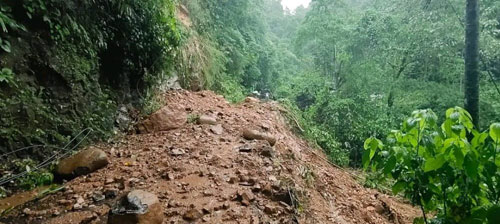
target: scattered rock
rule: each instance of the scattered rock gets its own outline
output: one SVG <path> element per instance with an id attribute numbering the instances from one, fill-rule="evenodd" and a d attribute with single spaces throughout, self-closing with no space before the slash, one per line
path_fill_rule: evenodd
<path id="1" fill-rule="evenodd" d="M 106 189 L 104 192 L 104 194 L 105 198 L 112 199 L 110 198 L 115 198 L 118 194 L 118 189 L 110 188 L 112 189 Z"/>
<path id="2" fill-rule="evenodd" d="M 274 146 L 276 142 L 276 138 L 273 136 L 267 133 L 263 133 L 259 131 L 251 129 L 245 129 L 243 132 L 243 137 L 248 140 L 264 140 L 268 141 L 271 146 Z"/>
<path id="3" fill-rule="evenodd" d="M 152 133 L 162 131 L 166 131 L 176 129 L 181 127 L 187 123 L 187 117 L 186 112 L 173 110 L 167 106 L 162 108 L 158 111 L 154 113 L 147 119 L 143 121 L 138 125 L 138 129 L 139 133 Z"/>
<path id="4" fill-rule="evenodd" d="M 171 150 L 170 155 L 175 156 L 181 156 L 185 154 L 185 151 L 182 149 L 175 148 Z"/>
<path id="5" fill-rule="evenodd" d="M 269 215 L 271 215 L 275 213 L 275 208 L 270 205 L 266 205 L 264 209 L 264 212 Z"/>
<path id="6" fill-rule="evenodd" d="M 101 192 L 100 191 L 96 191 L 92 196 L 92 198 L 94 201 L 95 202 L 99 202 L 104 200 L 105 199 L 105 195 Z"/>
<path id="7" fill-rule="evenodd" d="M 275 155 L 274 149 L 272 147 L 266 146 L 265 146 L 260 153 L 260 155 L 265 156 L 263 157 L 273 158 Z"/>
<path id="8" fill-rule="evenodd" d="M 255 196 L 252 193 L 245 191 L 241 192 L 238 192 L 237 199 L 238 200 L 242 203 L 242 205 L 246 206 L 250 205 L 250 202 L 254 200 L 255 200 Z"/>
<path id="9" fill-rule="evenodd" d="M 210 127 L 210 131 L 215 134 L 218 135 L 219 135 L 223 134 L 224 130 L 221 124 L 216 124 L 218 125 L 213 125 Z"/>
<path id="10" fill-rule="evenodd" d="M 198 122 L 199 124 L 203 124 L 216 125 L 217 123 L 217 122 L 216 118 L 212 117 L 208 115 L 201 115 L 199 119 L 198 118 Z"/>
<path id="11" fill-rule="evenodd" d="M 94 147 L 89 147 L 89 148 L 69 157 L 64 159 L 60 161 L 57 167 L 57 174 L 64 176 L 78 176 L 83 175 L 94 172 L 96 170 L 105 167 L 109 163 L 107 155 L 101 150 Z"/>
<path id="12" fill-rule="evenodd" d="M 251 144 L 246 144 L 242 145 L 238 147 L 237 146 L 237 150 L 240 152 L 244 152 L 247 153 L 252 151 L 254 148 L 255 147 Z"/>
<path id="13" fill-rule="evenodd" d="M 187 220 L 188 221 L 193 221 L 197 220 L 203 216 L 201 212 L 196 209 L 195 210 L 194 208 L 189 210 L 183 215 L 183 219 Z"/>
<path id="14" fill-rule="evenodd" d="M 125 223 L 142 224 L 162 224 L 164 217 L 162 207 L 156 195 L 142 190 L 134 190 L 121 199 L 118 203 L 114 205 L 109 214 L 108 223 L 111 224 L 121 224 Z"/>
<path id="15" fill-rule="evenodd" d="M 267 196 L 271 196 L 272 194 L 272 185 L 270 183 L 266 183 L 262 188 L 262 193 Z"/>
<path id="16" fill-rule="evenodd" d="M 131 121 L 127 107 L 124 105 L 122 105 L 117 112 L 117 116 L 115 122 L 120 130 L 122 130 L 122 131 L 127 129 L 131 122 Z"/>
<path id="17" fill-rule="evenodd" d="M 246 97 L 244 101 L 247 103 L 259 103 L 260 101 L 260 100 L 254 97 Z"/>

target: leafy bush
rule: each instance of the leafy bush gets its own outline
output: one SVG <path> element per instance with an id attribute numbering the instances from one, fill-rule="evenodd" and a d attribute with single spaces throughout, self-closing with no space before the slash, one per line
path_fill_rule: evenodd
<path id="1" fill-rule="evenodd" d="M 363 164 L 365 169 L 369 168 L 373 171 L 381 172 L 385 177 L 393 178 L 397 181 L 392 187 L 393 193 L 403 192 L 412 202 L 420 207 L 425 217 L 417 222 L 430 222 L 426 216 L 427 212 L 437 210 L 436 223 L 496 223 L 500 218 L 500 182 L 498 178 L 500 174 L 500 157 L 498 153 L 500 149 L 500 123 L 495 123 L 490 126 L 489 132 L 479 132 L 474 129 L 469 113 L 460 107 L 456 107 L 447 110 L 445 120 L 439 126 L 438 118 L 432 110 L 420 110 L 413 112 L 412 116 L 404 121 L 400 130 L 394 130 L 388 136 L 385 143 L 375 138 L 370 138 L 365 141 L 364 147 Z"/>

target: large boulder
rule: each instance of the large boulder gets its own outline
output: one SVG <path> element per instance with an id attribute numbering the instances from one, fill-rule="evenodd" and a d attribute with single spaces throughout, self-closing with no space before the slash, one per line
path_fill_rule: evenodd
<path id="1" fill-rule="evenodd" d="M 147 119 L 138 124 L 138 129 L 139 133 L 151 133 L 161 131 L 166 131 L 176 129 L 182 127 L 187 121 L 187 116 L 185 112 L 178 110 L 174 110 L 166 106 L 162 108 L 158 111 L 154 113 Z"/>
<path id="2" fill-rule="evenodd" d="M 113 207 L 110 211 L 108 218 L 108 224 L 162 224 L 164 217 L 162 207 L 157 196 L 151 193 L 141 190 L 135 190 L 130 192 L 120 200 Z"/>
<path id="3" fill-rule="evenodd" d="M 257 130 L 247 128 L 247 129 L 244 130 L 242 134 L 245 139 L 250 140 L 264 140 L 268 141 L 271 146 L 274 146 L 277 140 L 276 139 L 274 136 L 268 133 L 261 132 Z"/>
<path id="4" fill-rule="evenodd" d="M 105 152 L 101 150 L 94 147 L 90 147 L 58 162 L 56 173 L 62 176 L 78 176 L 87 174 L 95 171 L 106 166 L 109 162 L 108 158 Z"/>

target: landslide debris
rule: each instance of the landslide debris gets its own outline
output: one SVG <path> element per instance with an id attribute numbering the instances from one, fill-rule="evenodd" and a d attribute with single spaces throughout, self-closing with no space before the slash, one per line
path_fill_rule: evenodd
<path id="1" fill-rule="evenodd" d="M 396 198 L 363 187 L 354 180 L 349 173 L 329 164 L 320 150 L 311 146 L 292 132 L 281 114 L 284 109 L 274 102 L 262 102 L 252 97 L 237 105 L 231 105 L 222 97 L 208 91 L 194 93 L 180 90 L 165 94 L 166 106 L 139 125 L 139 134 L 132 134 L 115 143 L 95 145 L 97 149 L 104 151 L 109 159 L 108 165 L 89 174 L 77 177 L 65 184 L 64 190 L 17 208 L 0 220 L 5 223 L 112 223 L 133 205 L 131 215 L 138 218 L 142 214 L 150 214 L 153 220 L 161 220 L 165 223 L 412 223 L 414 217 L 419 216 L 418 210 Z M 186 122 L 189 117 L 199 117 L 198 122 Z"/>

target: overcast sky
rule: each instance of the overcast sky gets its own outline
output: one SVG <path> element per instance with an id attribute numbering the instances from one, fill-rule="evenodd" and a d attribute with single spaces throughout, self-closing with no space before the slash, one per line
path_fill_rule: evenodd
<path id="1" fill-rule="evenodd" d="M 300 5 L 304 5 L 305 7 L 309 4 L 311 0 L 282 0 L 282 4 L 283 6 L 288 8 L 293 11 L 294 10 Z"/>

